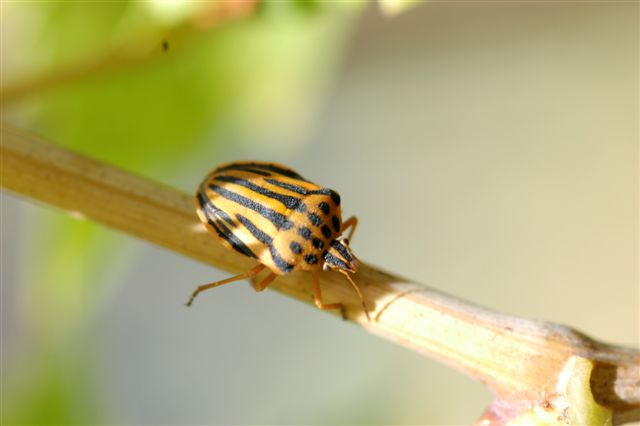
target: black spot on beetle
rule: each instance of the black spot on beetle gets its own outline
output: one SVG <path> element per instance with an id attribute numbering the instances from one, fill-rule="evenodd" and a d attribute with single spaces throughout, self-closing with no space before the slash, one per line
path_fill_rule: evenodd
<path id="1" fill-rule="evenodd" d="M 319 227 L 322 223 L 322 219 L 319 216 L 314 213 L 310 213 L 308 216 L 309 219 L 312 224 L 317 227 L 318 225 Z"/>
<path id="2" fill-rule="evenodd" d="M 290 244 L 290 248 L 293 253 L 297 255 L 301 254 L 302 252 L 302 246 L 298 243 L 296 241 L 292 241 Z"/>
<path id="3" fill-rule="evenodd" d="M 332 216 L 332 224 L 335 231 L 338 232 L 340 231 L 340 221 L 336 215 Z"/>
<path id="4" fill-rule="evenodd" d="M 330 229 L 327 225 L 323 225 L 321 229 L 322 233 L 326 238 L 330 238 L 332 234 L 331 230 Z"/>
<path id="5" fill-rule="evenodd" d="M 304 226 L 301 226 L 298 230 L 299 235 L 301 235 L 304 239 L 309 240 L 312 238 L 312 233 L 310 229 Z"/>
<path id="6" fill-rule="evenodd" d="M 332 190 L 331 190 L 329 195 L 336 206 L 339 206 L 341 201 L 340 197 L 338 193 Z"/>
<path id="7" fill-rule="evenodd" d="M 329 204 L 323 201 L 318 204 L 318 208 L 326 215 L 328 215 L 330 212 L 330 208 Z"/>
<path id="8" fill-rule="evenodd" d="M 314 238 L 312 242 L 313 247 L 320 250 L 324 247 L 324 241 L 318 238 Z"/>
<path id="9" fill-rule="evenodd" d="M 317 264 L 318 262 L 318 258 L 314 255 L 306 255 L 304 258 L 305 262 L 308 264 Z"/>

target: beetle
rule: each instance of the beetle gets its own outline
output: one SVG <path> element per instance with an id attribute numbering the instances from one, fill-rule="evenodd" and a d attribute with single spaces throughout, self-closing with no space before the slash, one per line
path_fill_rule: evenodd
<path id="1" fill-rule="evenodd" d="M 313 280 L 314 298 L 317 307 L 322 310 L 339 309 L 345 318 L 343 303 L 327 303 L 323 301 L 318 273 L 319 269 L 337 271 L 345 276 L 359 296 L 366 317 L 370 320 L 361 290 L 348 274 L 357 273 L 359 261 L 348 246 L 358 221 L 354 215 L 342 223 L 340 195 L 335 191 L 312 183 L 293 170 L 276 163 L 245 161 L 224 164 L 212 170 L 199 185 L 195 197 L 197 215 L 207 229 L 218 236 L 224 245 L 248 257 L 255 259 L 260 263 L 248 271 L 226 279 L 198 286 L 187 303 L 189 307 L 198 294 L 205 290 L 243 279 L 251 279 L 255 291 L 262 291 L 278 276 L 301 270 L 310 271 Z M 266 268 L 271 271 L 263 280 L 257 281 L 256 276 Z M 349 229 L 348 238 L 342 235 Z"/>

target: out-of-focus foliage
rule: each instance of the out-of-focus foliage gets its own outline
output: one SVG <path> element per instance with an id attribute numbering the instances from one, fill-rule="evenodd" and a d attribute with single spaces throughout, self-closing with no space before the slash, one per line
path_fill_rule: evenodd
<path id="1" fill-rule="evenodd" d="M 385 14 L 393 16 L 401 13 L 419 4 L 419 3 L 423 3 L 428 0 L 378 0 L 381 9 Z"/>
<path id="2" fill-rule="evenodd" d="M 362 3 L 343 5 L 313 1 L 261 2 L 250 16 L 199 28 L 190 23 L 218 6 L 216 2 L 59 2 L 3 4 L 3 86 L 31 75 L 54 73 L 68 64 L 90 62 L 112 51 L 135 49 L 151 40 L 151 48 L 158 51 L 149 61 L 123 65 L 121 56 L 114 59 L 113 70 L 106 70 L 29 95 L 6 111 L 12 120 L 78 152 L 169 182 L 184 173 L 196 153 L 207 156 L 209 165 L 216 164 L 216 155 L 225 150 L 227 141 L 259 140 L 279 145 L 282 150 L 294 149 L 304 136 L 340 52 L 346 35 Z M 107 421 L 100 409 L 99 398 L 92 387 L 91 350 L 73 345 L 74 335 L 86 325 L 115 289 L 106 287 L 134 257 L 131 248 L 121 247 L 110 231 L 82 221 L 38 209 L 27 211 L 30 237 L 23 250 L 31 268 L 26 265 L 20 311 L 25 320 L 27 341 L 11 351 L 8 371 L 3 371 L 2 422 L 27 424 Z M 181 28 L 191 25 L 189 35 L 177 37 Z"/>

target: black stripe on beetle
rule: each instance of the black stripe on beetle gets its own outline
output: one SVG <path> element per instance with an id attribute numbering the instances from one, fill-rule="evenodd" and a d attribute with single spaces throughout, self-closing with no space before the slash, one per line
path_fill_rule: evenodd
<path id="1" fill-rule="evenodd" d="M 308 195 L 310 191 L 303 187 L 298 185 L 292 184 L 275 179 L 269 178 L 264 180 L 271 184 L 290 191 L 303 195 Z"/>
<path id="2" fill-rule="evenodd" d="M 273 173 L 267 172 L 263 170 L 248 168 L 244 168 L 240 169 L 235 169 L 244 172 L 248 172 L 250 173 L 259 175 L 264 177 L 268 177 L 273 176 Z"/>
<path id="3" fill-rule="evenodd" d="M 293 226 L 292 222 L 288 220 L 285 216 L 248 198 L 220 186 L 212 184 L 209 188 L 223 197 L 240 205 L 255 211 L 273 223 L 277 229 L 283 229 L 288 230 Z"/>
<path id="4" fill-rule="evenodd" d="M 336 206 L 340 205 L 341 200 L 339 194 L 335 191 L 331 189 L 327 188 L 323 188 L 316 190 L 309 190 L 301 186 L 281 181 L 277 179 L 269 178 L 265 179 L 265 181 L 271 184 L 296 193 L 303 195 L 328 195 Z M 325 214 L 329 214 L 329 206 L 326 202 L 322 202 L 318 205 Z"/>
<path id="5" fill-rule="evenodd" d="M 235 250 L 250 257 L 257 258 L 257 255 L 246 245 L 230 230 L 225 226 L 223 222 L 219 221 L 213 225 L 220 236 L 226 240 Z"/>
<path id="6" fill-rule="evenodd" d="M 288 263 L 283 259 L 277 249 L 272 244 L 273 240 L 271 237 L 262 231 L 254 224 L 250 220 L 239 214 L 235 215 L 241 223 L 245 226 L 254 237 L 264 244 L 267 245 L 273 261 L 280 271 L 285 274 L 290 272 L 295 266 Z"/>
<path id="7" fill-rule="evenodd" d="M 214 215 L 219 217 L 225 221 L 231 226 L 233 227 L 237 226 L 237 225 L 229 215 L 225 212 L 219 208 L 213 203 L 209 201 L 205 207 L 206 209 L 210 209 L 210 210 Z"/>
<path id="8" fill-rule="evenodd" d="M 198 202 L 202 210 L 208 212 L 210 215 L 219 217 L 227 222 L 231 226 L 235 228 L 236 224 L 230 216 L 225 212 L 219 208 L 206 197 L 205 188 L 201 186 L 201 188 L 197 195 Z"/>
<path id="9" fill-rule="evenodd" d="M 258 170 L 262 170 L 268 172 L 272 172 L 288 177 L 295 179 L 300 180 L 307 182 L 307 180 L 292 170 L 267 163 L 260 163 L 249 162 L 245 163 L 233 163 L 215 170 L 214 173 L 229 170 L 241 170 L 252 171 L 248 169 Z"/>
<path id="10" fill-rule="evenodd" d="M 303 212 L 307 211 L 304 203 L 302 203 L 300 198 L 286 195 L 275 192 L 260 186 L 248 180 L 237 177 L 224 175 L 214 177 L 215 180 L 223 182 L 232 183 L 246 188 L 256 193 L 275 200 L 281 203 L 286 207 L 290 209 L 294 209 Z"/>
<path id="11" fill-rule="evenodd" d="M 344 269 L 348 270 L 349 266 L 343 261 L 330 253 L 327 253 L 324 257 L 325 261 L 329 264 L 340 269 Z"/>
<path id="12" fill-rule="evenodd" d="M 340 254 L 345 259 L 349 262 L 353 262 L 353 258 L 347 249 L 339 242 L 335 240 L 333 241 L 332 241 L 330 245 L 337 250 Z"/>
<path id="13" fill-rule="evenodd" d="M 271 256 L 275 265 L 276 265 L 281 272 L 285 274 L 290 272 L 294 269 L 295 265 L 289 264 L 282 258 L 277 250 L 274 246 L 270 246 L 269 248 Z"/>
<path id="14" fill-rule="evenodd" d="M 219 236 L 230 244 L 232 248 L 240 253 L 253 258 L 257 258 L 257 255 L 247 246 L 231 231 L 225 226 L 223 222 L 215 219 L 205 207 L 207 205 L 207 201 L 202 194 L 198 194 L 198 201 L 201 207 L 201 209 L 208 223 L 216 232 Z"/>
<path id="15" fill-rule="evenodd" d="M 332 200 L 336 206 L 339 206 L 341 201 L 339 194 L 335 191 L 331 189 L 327 188 L 322 188 L 322 189 L 314 191 L 312 191 L 313 194 L 328 195 Z"/>
<path id="16" fill-rule="evenodd" d="M 255 224 L 245 217 L 237 213 L 236 216 L 240 222 L 257 240 L 266 245 L 271 246 L 273 241 L 271 237 L 267 234 L 258 228 Z"/>

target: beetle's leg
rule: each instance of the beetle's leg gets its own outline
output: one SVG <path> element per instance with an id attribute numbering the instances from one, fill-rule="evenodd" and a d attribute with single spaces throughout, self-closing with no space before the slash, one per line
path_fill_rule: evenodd
<path id="1" fill-rule="evenodd" d="M 259 278 L 257 274 L 255 275 L 254 275 L 250 278 L 251 286 L 255 289 L 256 287 L 259 283 Z"/>
<path id="2" fill-rule="evenodd" d="M 314 295 L 315 303 L 318 308 L 322 310 L 339 309 L 341 313 L 343 319 L 346 320 L 346 315 L 344 307 L 342 303 L 336 303 L 326 304 L 323 302 L 319 278 L 317 272 L 311 271 L 314 287 Z"/>
<path id="3" fill-rule="evenodd" d="M 260 292 L 264 290 L 277 276 L 277 274 L 273 273 L 271 273 L 260 282 L 256 282 L 255 277 L 252 280 L 252 285 L 254 289 L 256 292 Z"/>
<path id="4" fill-rule="evenodd" d="M 351 216 L 350 218 L 345 221 L 342 225 L 341 233 L 344 233 L 348 228 L 352 228 L 351 229 L 348 236 L 347 237 L 348 240 L 351 240 L 352 236 L 353 235 L 358 223 L 358 220 L 356 216 Z"/>
<path id="5" fill-rule="evenodd" d="M 347 279 L 355 290 L 359 297 L 360 298 L 362 307 L 366 317 L 369 322 L 371 322 L 371 319 L 367 309 L 367 307 L 365 303 L 364 297 L 359 287 L 353 280 L 346 271 L 342 270 L 338 270 L 338 272 L 342 273 Z"/>
<path id="6" fill-rule="evenodd" d="M 243 279 L 250 278 L 254 276 L 263 270 L 267 266 L 260 264 L 246 272 L 229 278 L 211 283 L 198 286 L 186 304 L 186 306 L 190 306 L 197 295 L 201 292 L 212 288 Z"/>

